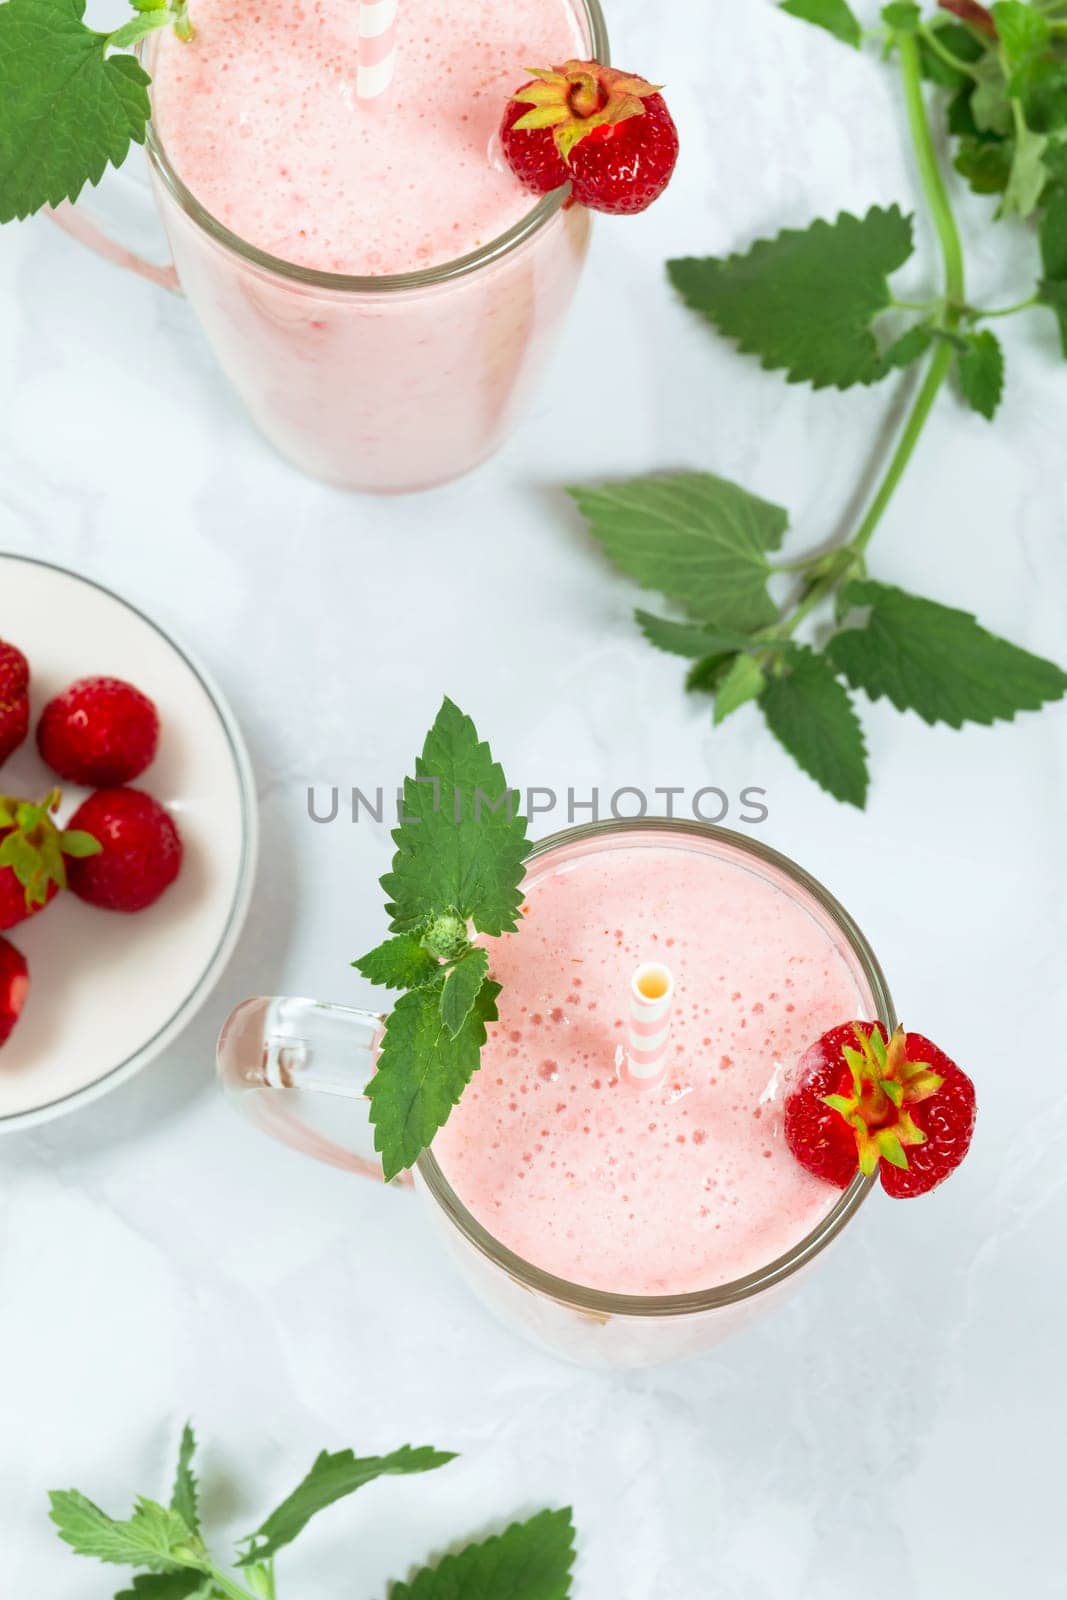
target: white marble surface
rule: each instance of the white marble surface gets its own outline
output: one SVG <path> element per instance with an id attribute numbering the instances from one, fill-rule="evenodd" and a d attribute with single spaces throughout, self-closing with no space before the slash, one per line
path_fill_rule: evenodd
<path id="1" fill-rule="evenodd" d="M 504 455 L 467 482 L 423 498 L 377 504 L 302 481 L 255 438 L 220 380 L 184 305 L 90 258 L 40 220 L 0 238 L 0 545 L 66 563 L 117 588 L 194 646 L 232 697 L 257 765 L 265 841 L 258 893 L 245 942 L 200 1021 L 144 1076 L 83 1114 L 0 1145 L 0 1591 L 37 1600 L 107 1600 L 114 1575 L 68 1556 L 45 1523 L 45 1489 L 75 1483 L 111 1507 L 162 1485 L 178 1423 L 191 1413 L 205 1438 L 212 1520 L 238 1532 L 327 1445 L 382 1449 L 408 1439 L 461 1450 L 463 1461 L 433 1480 L 383 1483 L 313 1527 L 281 1567 L 285 1594 L 375 1600 L 388 1576 L 513 1512 L 573 1501 L 582 1539 L 576 1600 L 847 1600 L 1000 1600 L 1024 1578 L 1029 1600 L 1067 1596 L 1067 1534 L 1062 1513 L 1067 1103 L 1059 1038 L 1067 876 L 1063 845 L 1067 708 L 959 736 L 881 708 L 866 709 L 876 777 L 867 815 L 836 806 L 801 777 L 747 712 L 712 736 L 706 705 L 682 700 L 678 667 L 634 636 L 631 589 L 605 569 L 556 491 L 562 481 L 676 464 L 713 467 L 792 507 L 796 552 L 836 527 L 897 396 L 892 387 L 841 397 L 790 389 L 697 328 L 664 286 L 666 255 L 724 247 L 837 206 L 916 198 L 891 74 L 775 14 L 768 3 L 610 0 L 617 58 L 668 82 L 686 146 L 677 185 L 648 219 L 602 227 L 557 374 L 619 349 L 640 380 L 577 423 L 544 396 Z M 979 1081 L 982 1112 L 972 1160 L 952 1184 L 921 1206 L 876 1202 L 789 1309 L 706 1360 L 641 1376 L 589 1376 L 534 1353 L 492 1324 L 454 1279 L 410 1200 L 302 1161 L 238 1124 L 212 1085 L 212 1038 L 232 1002 L 272 989 L 365 999 L 347 963 L 380 934 L 384 829 L 312 827 L 304 813 L 307 783 L 396 781 L 445 689 L 472 711 L 520 782 L 765 785 L 772 812 L 762 837 L 801 859 L 851 906 L 880 953 L 903 1012 L 957 1053 Z M 1049 318 L 1034 315 L 1005 330 L 1012 378 L 995 430 L 947 400 L 873 550 L 878 575 L 974 608 L 992 628 L 1063 659 L 1066 377 Z M 1030 243 L 976 252 L 975 288 L 1009 298 L 1029 284 Z M 934 286 L 926 230 L 913 286 Z"/>

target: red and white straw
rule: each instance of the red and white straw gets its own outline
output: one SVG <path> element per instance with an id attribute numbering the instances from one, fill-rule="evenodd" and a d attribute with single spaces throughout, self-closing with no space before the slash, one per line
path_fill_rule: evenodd
<path id="1" fill-rule="evenodd" d="M 357 98 L 361 101 L 373 101 L 382 96 L 389 88 L 396 70 L 398 0 L 357 0 L 359 13 L 359 55 L 357 77 Z"/>
<path id="2" fill-rule="evenodd" d="M 639 1087 L 653 1087 L 662 1079 L 666 1066 L 674 1001 L 674 979 L 671 970 L 661 963 L 647 963 L 638 967 L 633 975 L 630 990 L 629 1045 L 623 1064 L 624 1076 Z"/>

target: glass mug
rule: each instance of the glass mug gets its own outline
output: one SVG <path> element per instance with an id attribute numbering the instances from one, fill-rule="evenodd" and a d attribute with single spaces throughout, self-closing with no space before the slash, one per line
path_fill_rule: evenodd
<path id="1" fill-rule="evenodd" d="M 553 1277 L 508 1249 L 465 1208 L 429 1148 L 400 1183 L 414 1184 L 441 1241 L 478 1297 L 502 1320 L 557 1356 L 591 1366 L 634 1367 L 658 1364 L 703 1352 L 780 1300 L 857 1213 L 875 1181 L 858 1177 L 813 1231 L 791 1250 L 746 1278 L 701 1292 L 647 1297 L 606 1292 Z M 382 1179 L 362 1090 L 373 1072 L 385 1022 L 383 1015 L 300 999 L 262 998 L 244 1001 L 225 1023 L 218 1046 L 219 1073 L 226 1091 L 260 1128 L 300 1151 L 353 1172 Z M 707 851 L 765 879 L 813 918 L 847 964 L 870 1019 L 879 1018 L 891 1032 L 896 1022 L 885 978 L 862 933 L 829 893 L 791 861 L 756 841 L 707 824 L 650 819 L 585 825 L 550 837 L 531 848 L 526 888 L 544 875 L 593 852 L 644 847 Z"/>
<path id="2" fill-rule="evenodd" d="M 395 276 L 359 277 L 306 269 L 260 251 L 225 227 L 201 205 L 175 171 L 152 124 L 146 138 L 152 188 L 171 248 L 174 265 L 160 267 L 125 249 L 95 223 L 85 207 L 60 206 L 52 215 L 67 231 L 118 264 L 187 296 L 223 369 L 261 431 L 280 452 L 303 471 L 344 488 L 378 493 L 418 491 L 450 480 L 476 467 L 500 446 L 551 353 L 584 266 L 592 221 L 584 207 L 564 208 L 564 190 L 542 199 L 517 226 L 470 255 L 431 269 Z M 599 0 L 578 0 L 590 56 L 608 62 L 609 46 Z"/>

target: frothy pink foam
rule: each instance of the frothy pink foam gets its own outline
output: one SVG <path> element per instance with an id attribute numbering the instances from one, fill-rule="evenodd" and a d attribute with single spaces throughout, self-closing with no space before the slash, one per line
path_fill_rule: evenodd
<path id="1" fill-rule="evenodd" d="M 526 68 L 586 54 L 574 0 L 470 0 L 444 6 L 439 0 L 401 0 L 397 32 L 398 64 L 395 82 L 380 102 L 357 104 L 358 8 L 354 0 L 300 0 L 284 5 L 242 0 L 195 0 L 193 43 L 160 36 L 153 58 L 153 116 L 164 146 L 179 176 L 207 210 L 241 238 L 278 257 L 317 270 L 373 276 L 420 270 L 456 259 L 499 237 L 527 214 L 534 203 L 496 154 L 496 134 L 508 96 L 527 78 Z"/>
<path id="2" fill-rule="evenodd" d="M 478 1073 L 433 1148 L 442 1169 L 463 1202 L 493 1235 L 529 1262 L 559 1277 L 595 1288 L 642 1295 L 683 1293 L 727 1283 L 757 1271 L 801 1241 L 830 1210 L 840 1195 L 805 1172 L 790 1156 L 781 1135 L 780 1076 L 824 1030 L 842 1020 L 870 1015 L 871 1000 L 830 929 L 805 905 L 756 872 L 700 851 L 644 847 L 593 853 L 533 881 L 520 931 L 491 943 L 492 973 L 503 985 L 499 1017 Z M 636 964 L 662 959 L 675 973 L 676 995 L 666 1079 L 657 1089 L 641 1091 L 619 1082 L 614 1061 L 627 1038 L 628 984 Z"/>

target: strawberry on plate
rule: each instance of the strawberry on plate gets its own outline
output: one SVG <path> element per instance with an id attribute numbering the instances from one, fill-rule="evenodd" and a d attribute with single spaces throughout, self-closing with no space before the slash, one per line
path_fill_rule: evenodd
<path id="1" fill-rule="evenodd" d="M 61 830 L 53 820 L 61 799 L 59 790 L 53 790 L 42 802 L 34 802 L 0 795 L 0 930 L 7 930 L 35 915 L 51 902 L 59 891 L 67 886 L 67 859 L 90 856 L 100 849 L 95 840 L 70 829 Z"/>
<path id="2" fill-rule="evenodd" d="M 26 739 L 29 729 L 29 689 L 30 677 L 28 664 L 24 655 L 12 645 L 0 640 L 0 764 L 4 763 L 8 758 Z"/>
<path id="3" fill-rule="evenodd" d="M 131 782 L 145 771 L 157 753 L 160 729 L 158 713 L 153 702 L 130 683 L 111 677 L 89 677 L 76 682 L 46 705 L 37 727 L 37 745 L 43 761 L 65 780 L 90 788 L 113 787 Z"/>
<path id="4" fill-rule="evenodd" d="M 898 1027 L 890 1039 L 881 1023 L 848 1022 L 828 1031 L 804 1054 L 785 1102 L 785 1136 L 792 1154 L 808 1171 L 839 1188 L 846 1189 L 858 1172 L 870 1176 L 877 1170 L 886 1193 L 896 1198 L 910 1198 L 929 1192 L 951 1174 L 968 1153 L 976 1118 L 975 1086 L 963 1071 L 929 1040 Z"/>
<path id="5" fill-rule="evenodd" d="M 18 950 L 7 940 L 0 936 L 0 1049 L 7 1042 L 19 1018 L 29 990 L 30 982 L 27 962 Z"/>
<path id="6" fill-rule="evenodd" d="M 113 788 L 95 792 L 79 808 L 71 820 L 71 827 L 91 836 L 101 846 L 96 854 L 70 863 L 69 882 L 71 890 L 84 901 L 100 908 L 127 913 L 139 912 L 154 904 L 179 876 L 184 851 L 179 831 L 170 814 L 151 796 L 134 788 Z"/>
<path id="7" fill-rule="evenodd" d="M 505 109 L 501 135 L 505 156 L 518 179 L 534 193 L 547 194 L 570 182 L 574 201 L 594 210 L 615 214 L 633 214 L 645 210 L 664 192 L 674 172 L 680 150 L 677 129 L 658 87 L 641 78 L 589 61 L 571 60 L 559 67 L 536 71 L 533 80 L 517 90 Z"/>

